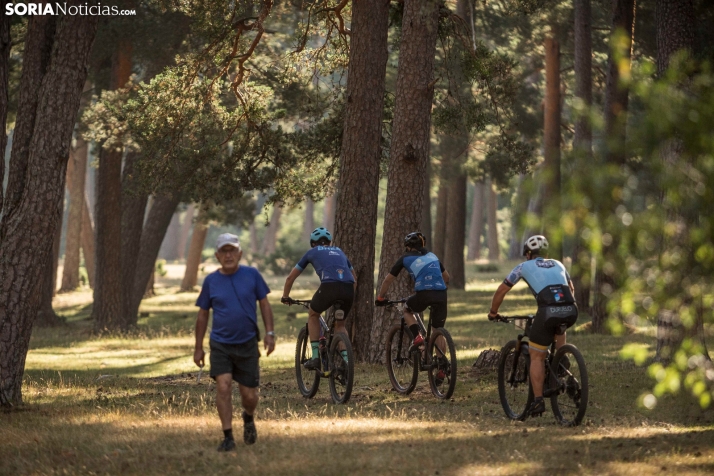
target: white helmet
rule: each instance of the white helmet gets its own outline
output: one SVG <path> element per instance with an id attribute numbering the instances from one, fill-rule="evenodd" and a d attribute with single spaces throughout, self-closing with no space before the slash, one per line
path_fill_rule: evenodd
<path id="1" fill-rule="evenodd" d="M 542 235 L 535 235 L 530 237 L 525 241 L 523 251 L 523 255 L 526 257 L 529 251 L 533 252 L 534 254 L 538 254 L 542 250 L 547 250 L 549 246 L 547 239 Z"/>

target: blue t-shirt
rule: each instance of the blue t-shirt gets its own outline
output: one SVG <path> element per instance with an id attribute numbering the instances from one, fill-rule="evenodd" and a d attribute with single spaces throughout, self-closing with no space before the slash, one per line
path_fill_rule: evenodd
<path id="1" fill-rule="evenodd" d="M 441 274 L 446 270 L 443 265 L 435 254 L 422 247 L 414 251 L 409 251 L 404 255 L 395 263 L 389 273 L 396 277 L 400 272 L 405 267 L 414 281 L 414 287 L 415 291 L 441 291 L 446 290 L 446 285 Z"/>
<path id="2" fill-rule="evenodd" d="M 221 274 L 218 270 L 206 276 L 199 296 L 195 305 L 204 310 L 213 309 L 213 323 L 210 339 L 223 344 L 241 344 L 249 341 L 257 336 L 257 307 L 256 302 L 266 297 L 270 290 L 258 270 L 252 267 L 240 265 L 236 272 L 230 275 Z"/>
<path id="3" fill-rule="evenodd" d="M 305 269 L 308 264 L 312 264 L 322 283 L 331 282 L 355 283 L 351 270 L 354 269 L 344 253 L 340 248 L 332 246 L 315 246 L 307 252 L 300 260 L 295 267 L 301 271 Z"/>
<path id="4" fill-rule="evenodd" d="M 535 297 L 546 298 L 543 294 L 548 294 L 547 302 L 571 302 L 573 301 L 569 288 L 570 276 L 562 263 L 557 260 L 539 257 L 534 259 L 523 262 L 514 268 L 504 281 L 507 286 L 511 287 L 517 283 L 522 277 L 525 280 Z"/>

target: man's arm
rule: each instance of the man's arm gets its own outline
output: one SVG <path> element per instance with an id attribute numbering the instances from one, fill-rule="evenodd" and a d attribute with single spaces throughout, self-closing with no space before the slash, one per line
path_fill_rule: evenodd
<path id="1" fill-rule="evenodd" d="M 489 313 L 489 318 L 494 317 L 498 314 L 498 310 L 503 301 L 505 296 L 512 288 L 504 283 L 501 283 L 499 287 L 495 293 L 492 300 L 491 307 Z"/>
<path id="2" fill-rule="evenodd" d="M 575 297 L 575 292 L 573 282 L 570 280 L 568 280 L 568 283 L 572 296 Z"/>
<path id="3" fill-rule="evenodd" d="M 447 287 L 448 288 L 450 280 L 450 276 L 448 272 L 449 271 L 444 270 L 442 273 L 442 279 L 443 279 L 445 284 Z"/>
<path id="4" fill-rule="evenodd" d="M 274 323 L 272 309 L 268 301 L 267 296 L 259 301 L 259 305 L 266 332 L 264 340 L 264 346 L 269 356 L 275 349 L 275 339 L 274 335 L 269 335 L 267 334 L 274 331 Z"/>
<path id="5" fill-rule="evenodd" d="M 390 273 L 385 277 L 385 278 L 378 294 L 378 299 L 380 299 L 384 298 L 388 290 L 392 283 L 396 278 L 396 276 L 395 276 Z"/>
<path id="6" fill-rule="evenodd" d="M 205 353 L 203 350 L 203 342 L 207 328 L 209 316 L 209 310 L 199 309 L 197 316 L 195 331 L 196 338 L 194 356 L 194 361 L 197 366 L 203 367 L 205 363 Z"/>
<path id="7" fill-rule="evenodd" d="M 290 292 L 294 282 L 299 275 L 303 272 L 297 268 L 293 268 L 290 273 L 286 279 L 284 287 L 283 298 L 289 297 Z M 261 309 L 262 311 L 262 306 Z"/>

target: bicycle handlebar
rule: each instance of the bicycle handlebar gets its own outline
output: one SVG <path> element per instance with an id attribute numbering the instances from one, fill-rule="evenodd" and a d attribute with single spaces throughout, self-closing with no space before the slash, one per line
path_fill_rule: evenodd
<path id="1" fill-rule="evenodd" d="M 285 299 L 281 299 L 281 300 L 284 304 L 291 305 L 295 304 L 305 306 L 303 307 L 308 308 L 311 302 L 311 300 L 295 300 L 289 297 Z"/>
<path id="2" fill-rule="evenodd" d="M 535 315 L 519 315 L 509 316 L 498 314 L 497 314 L 496 318 L 491 321 L 496 322 L 500 322 L 507 323 L 520 319 L 530 320 L 534 319 Z"/>

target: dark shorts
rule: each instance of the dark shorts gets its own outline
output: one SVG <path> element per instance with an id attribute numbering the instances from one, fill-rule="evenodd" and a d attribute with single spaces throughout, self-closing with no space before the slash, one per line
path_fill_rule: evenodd
<path id="1" fill-rule="evenodd" d="M 562 334 L 565 329 L 570 327 L 577 321 L 578 313 L 576 304 L 567 304 L 565 305 L 557 305 L 543 306 L 539 307 L 529 331 L 529 337 L 531 342 L 543 347 L 547 347 L 554 341 L 554 336 Z"/>
<path id="2" fill-rule="evenodd" d="M 232 374 L 233 380 L 247 387 L 254 388 L 259 386 L 259 358 L 260 356 L 257 339 L 253 339 L 243 344 L 226 344 L 217 342 L 210 340 L 210 376 L 215 379 L 218 375 L 228 374 Z"/>
<path id="3" fill-rule="evenodd" d="M 442 290 L 440 291 L 427 290 L 417 292 L 406 300 L 407 309 L 413 312 L 423 312 L 427 307 L 431 307 L 430 318 L 432 327 L 444 327 L 447 316 L 447 291 Z"/>
<path id="4" fill-rule="evenodd" d="M 332 282 L 326 283 L 322 283 L 312 298 L 310 306 L 313 311 L 321 314 L 334 304 L 335 301 L 342 301 L 341 309 L 344 311 L 346 318 L 352 306 L 354 298 L 354 283 Z"/>

